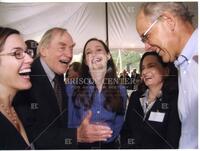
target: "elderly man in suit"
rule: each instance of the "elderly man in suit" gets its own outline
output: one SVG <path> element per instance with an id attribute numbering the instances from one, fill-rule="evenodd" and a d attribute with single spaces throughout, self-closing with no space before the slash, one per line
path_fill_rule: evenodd
<path id="1" fill-rule="evenodd" d="M 30 138 L 34 145 L 36 149 L 59 149 L 76 148 L 77 142 L 86 142 L 103 141 L 112 136 L 112 132 L 109 127 L 105 126 L 92 124 L 90 122 L 91 114 L 90 112 L 83 121 L 79 128 L 75 129 L 71 129 L 67 128 L 67 99 L 66 95 L 64 91 L 64 84 L 63 75 L 67 70 L 70 63 L 72 59 L 73 48 L 75 44 L 71 36 L 65 29 L 61 28 L 52 28 L 45 33 L 42 38 L 40 42 L 38 47 L 39 53 L 39 57 L 34 60 L 32 67 L 31 75 L 32 89 L 18 93 L 15 99 L 15 107 L 21 117 Z"/>

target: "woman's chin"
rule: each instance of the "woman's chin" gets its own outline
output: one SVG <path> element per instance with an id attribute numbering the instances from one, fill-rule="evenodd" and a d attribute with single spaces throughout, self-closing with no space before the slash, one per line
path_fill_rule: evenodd
<path id="1" fill-rule="evenodd" d="M 23 81 L 23 85 L 22 83 L 18 89 L 21 90 L 26 90 L 31 88 L 32 86 L 31 82 L 30 81 L 24 82 Z"/>

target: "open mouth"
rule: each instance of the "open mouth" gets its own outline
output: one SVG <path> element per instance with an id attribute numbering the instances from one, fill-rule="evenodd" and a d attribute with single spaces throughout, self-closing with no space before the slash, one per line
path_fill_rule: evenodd
<path id="1" fill-rule="evenodd" d="M 25 76 L 30 75 L 31 69 L 22 69 L 24 70 L 20 70 L 19 73 L 20 76 Z"/>
<path id="2" fill-rule="evenodd" d="M 145 77 L 144 79 L 145 81 L 153 79 L 150 77 Z"/>
<path id="3" fill-rule="evenodd" d="M 60 63 L 67 65 L 71 62 L 69 61 L 63 60 L 59 60 Z"/>
<path id="4" fill-rule="evenodd" d="M 92 64 L 93 63 L 101 62 L 102 58 L 96 58 L 92 60 Z"/>

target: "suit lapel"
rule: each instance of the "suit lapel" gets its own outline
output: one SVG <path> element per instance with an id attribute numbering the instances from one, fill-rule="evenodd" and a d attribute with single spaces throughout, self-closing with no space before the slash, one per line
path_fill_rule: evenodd
<path id="1" fill-rule="evenodd" d="M 59 108 L 58 108 L 58 105 L 56 101 L 56 96 L 55 96 L 55 93 L 49 80 L 41 64 L 40 59 L 38 58 L 34 62 L 32 66 L 32 76 L 31 76 L 31 81 L 33 83 L 32 89 L 34 90 L 32 92 L 36 94 L 33 94 L 33 96 L 35 96 L 37 100 L 37 98 L 41 98 L 39 100 L 45 101 L 44 102 L 37 102 L 37 103 L 40 103 L 42 105 L 43 103 L 45 104 L 49 104 L 49 107 L 51 107 L 53 109 L 52 112 L 56 112 L 56 113 L 59 113 Z M 47 102 L 47 103 L 44 103 L 44 102 Z M 36 89 L 35 91 L 34 89 Z"/>

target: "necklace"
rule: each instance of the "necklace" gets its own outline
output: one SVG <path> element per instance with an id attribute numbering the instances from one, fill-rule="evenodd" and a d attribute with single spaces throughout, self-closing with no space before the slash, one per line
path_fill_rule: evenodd
<path id="1" fill-rule="evenodd" d="M 17 115 L 14 109 L 14 107 L 10 107 L 12 108 L 10 109 L 3 104 L 0 104 L 1 107 L 5 113 L 8 117 L 8 118 L 11 122 L 12 123 L 13 123 L 15 127 L 19 132 L 20 128 L 19 123 L 17 117 Z"/>

